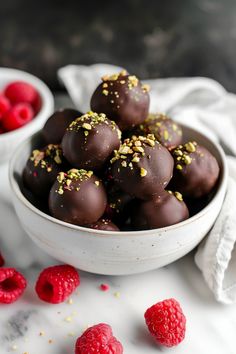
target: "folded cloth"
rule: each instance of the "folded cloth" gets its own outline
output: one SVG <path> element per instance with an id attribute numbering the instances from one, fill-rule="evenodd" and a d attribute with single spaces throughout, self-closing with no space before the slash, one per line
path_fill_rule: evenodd
<path id="1" fill-rule="evenodd" d="M 236 249 L 235 245 L 236 237 L 236 122 L 236 95 L 227 92 L 218 82 L 208 78 L 197 77 L 195 78 L 174 78 L 145 80 L 151 87 L 150 97 L 151 95 L 150 112 L 165 112 L 179 122 L 195 128 L 221 144 L 228 156 L 228 162 L 230 174 L 225 200 L 219 216 L 212 229 L 198 248 L 195 257 L 195 262 L 202 272 L 205 280 L 217 300 L 226 303 L 236 303 Z M 101 77 L 106 74 L 112 74 L 121 71 L 120 67 L 104 64 L 96 64 L 91 66 L 69 65 L 58 70 L 59 78 L 66 88 L 76 107 L 83 112 L 90 110 L 90 96 L 100 81 Z"/>

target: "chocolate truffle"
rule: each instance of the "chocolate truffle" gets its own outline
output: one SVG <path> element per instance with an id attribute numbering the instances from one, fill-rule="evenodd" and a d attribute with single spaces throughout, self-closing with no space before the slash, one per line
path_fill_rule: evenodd
<path id="1" fill-rule="evenodd" d="M 112 121 L 107 118 L 104 113 L 98 114 L 94 112 L 89 112 L 74 120 L 67 129 L 62 141 L 62 145 L 63 153 L 67 160 L 76 168 L 99 170 L 104 166 L 114 150 L 119 148 L 121 133 L 117 125 Z"/>
<path id="2" fill-rule="evenodd" d="M 155 114 L 149 114 L 143 123 L 139 126 L 141 135 L 154 134 L 155 138 L 164 146 L 169 150 L 171 150 L 176 147 L 182 143 L 182 130 L 180 126 L 169 117 L 167 115 L 160 113 Z"/>
<path id="3" fill-rule="evenodd" d="M 63 137 L 67 128 L 70 124 L 73 121 L 78 117 L 82 115 L 82 113 L 74 109 L 68 108 L 64 108 L 66 109 L 61 109 L 53 113 L 46 122 L 42 130 L 42 134 L 44 139 L 47 143 L 60 144 Z"/>
<path id="4" fill-rule="evenodd" d="M 108 203 L 105 211 L 105 215 L 110 219 L 120 226 L 123 226 L 126 222 L 130 215 L 130 210 L 131 202 L 135 199 L 125 192 L 119 189 L 116 185 L 112 185 L 111 187 L 109 186 L 106 188 L 108 196 Z"/>
<path id="5" fill-rule="evenodd" d="M 188 209 L 182 198 L 182 196 L 179 192 L 163 191 L 158 195 L 153 198 L 153 199 L 145 201 L 137 201 L 134 208 L 132 212 L 131 220 L 131 224 L 138 230 L 154 229 L 157 228 L 166 227 L 180 222 L 189 218 L 189 214 Z"/>
<path id="6" fill-rule="evenodd" d="M 114 152 L 114 156 L 111 160 L 112 167 L 111 172 L 115 183 L 124 191 L 132 196 L 142 199 L 149 199 L 156 194 L 163 190 L 168 184 L 172 176 L 174 162 L 172 157 L 168 150 L 158 142 L 157 142 L 153 134 L 151 134 L 146 137 L 142 136 L 133 136 L 132 139 L 126 139 L 119 149 L 120 150 Z"/>
<path id="7" fill-rule="evenodd" d="M 119 229 L 111 220 L 102 218 L 103 219 L 100 219 L 96 222 L 92 224 L 86 226 L 89 228 L 95 229 L 96 230 L 113 231 L 120 231 Z"/>
<path id="8" fill-rule="evenodd" d="M 219 176 L 219 166 L 214 156 L 204 147 L 199 145 L 195 141 L 191 141 L 183 145 L 178 146 L 172 153 L 175 161 L 174 172 L 173 178 L 170 185 L 170 188 L 175 189 L 179 191 L 185 196 L 189 197 L 198 198 L 202 197 L 210 193 L 216 184 Z"/>
<path id="9" fill-rule="evenodd" d="M 49 209 L 52 215 L 56 218 L 66 222 L 78 225 L 85 225 L 93 223 L 100 219 L 104 213 L 107 202 L 107 198 L 105 190 L 101 181 L 91 171 L 72 169 L 66 173 L 60 172 L 56 181 L 52 186 L 49 197 Z"/>
<path id="10" fill-rule="evenodd" d="M 121 130 L 125 130 L 142 123 L 148 115 L 150 98 L 148 93 L 149 89 L 148 85 L 143 85 L 135 75 L 128 75 L 125 70 L 120 73 L 109 76 L 105 76 L 102 78 L 102 82 L 96 89 L 91 98 L 91 109 L 99 113 L 105 113 L 108 117 L 116 122 Z"/>
<path id="11" fill-rule="evenodd" d="M 33 151 L 27 162 L 23 172 L 23 180 L 25 185 L 35 196 L 39 196 L 41 198 L 48 198 L 48 194 L 52 185 L 55 181 L 59 172 L 63 170 L 66 166 L 65 161 L 62 155 L 62 150 L 59 145 L 50 144 L 41 150 L 33 150 Z"/>

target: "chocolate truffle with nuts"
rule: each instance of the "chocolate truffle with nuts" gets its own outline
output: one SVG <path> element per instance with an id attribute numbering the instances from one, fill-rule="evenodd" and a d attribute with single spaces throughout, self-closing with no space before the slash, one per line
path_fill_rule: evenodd
<path id="1" fill-rule="evenodd" d="M 59 172 L 64 170 L 67 166 L 64 159 L 62 154 L 62 150 L 59 145 L 49 144 L 44 148 L 40 150 L 36 149 L 32 151 L 32 153 L 27 162 L 23 172 L 23 181 L 25 185 L 35 196 L 39 196 L 41 198 L 47 198 L 51 187 L 55 181 Z"/>
<path id="2" fill-rule="evenodd" d="M 96 222 L 92 224 L 86 226 L 89 228 L 95 229 L 96 230 L 113 231 L 120 231 L 118 227 L 110 220 L 105 218 L 101 218 L 103 219 L 100 219 Z"/>
<path id="3" fill-rule="evenodd" d="M 119 148 L 120 144 L 121 133 L 115 122 L 108 119 L 104 113 L 99 114 L 91 111 L 78 118 L 70 124 L 63 138 L 62 143 L 63 154 L 73 167 L 84 169 L 100 170 L 106 163 L 109 159 L 114 150 Z"/>
<path id="4" fill-rule="evenodd" d="M 109 76 L 105 76 L 102 78 L 102 82 L 95 90 L 91 98 L 91 109 L 97 112 L 106 114 L 110 119 L 114 120 L 122 131 L 133 127 L 143 122 L 146 118 L 148 114 L 150 101 L 149 94 L 149 89 L 148 85 L 143 85 L 136 76 L 127 74 L 127 73 L 124 69 L 121 73 Z"/>
<path id="5" fill-rule="evenodd" d="M 202 197 L 210 193 L 216 184 L 219 176 L 219 171 L 220 171 L 218 163 L 214 156 L 204 147 L 198 144 L 194 141 L 191 141 L 183 145 L 180 145 L 175 149 L 172 152 L 173 157 L 175 162 L 173 179 L 171 181 L 170 188 L 175 189 L 179 191 L 185 196 L 189 197 L 198 198 Z"/>
<path id="6" fill-rule="evenodd" d="M 130 215 L 130 212 L 131 204 L 134 199 L 131 195 L 117 188 L 117 185 L 113 184 L 112 185 L 108 185 L 106 189 L 108 198 L 108 203 L 105 211 L 105 215 L 110 219 L 116 223 L 119 227 L 123 227 L 126 223 L 126 222 Z"/>
<path id="7" fill-rule="evenodd" d="M 145 201 L 137 201 L 132 211 L 131 218 L 131 223 L 134 228 L 138 230 L 145 230 L 166 227 L 171 225 L 176 224 L 189 218 L 189 212 L 187 207 L 183 200 L 182 196 L 179 192 L 163 191 L 160 194 L 149 200 Z"/>
<path id="8" fill-rule="evenodd" d="M 126 139 L 117 151 L 114 152 L 114 156 L 111 160 L 111 172 L 115 183 L 124 191 L 132 196 L 142 199 L 149 199 L 163 190 L 168 184 L 172 176 L 174 162 L 172 157 L 168 150 L 155 139 L 154 135 L 150 134 L 145 137 L 143 136 L 134 136 L 130 139 Z"/>
<path id="9" fill-rule="evenodd" d="M 164 146 L 169 150 L 171 150 L 176 147 L 182 143 L 182 130 L 180 126 L 169 117 L 167 115 L 160 113 L 155 114 L 149 114 L 145 120 L 139 127 L 141 135 L 154 134 L 155 138 Z"/>
<path id="10" fill-rule="evenodd" d="M 107 196 L 101 180 L 94 175 L 92 171 L 88 171 L 81 169 L 80 170 L 72 169 L 65 173 L 59 173 L 56 181 L 52 187 L 49 196 L 49 209 L 51 214 L 56 218 L 66 222 L 78 225 L 87 225 L 98 221 L 104 213 L 107 202 Z"/>
<path id="11" fill-rule="evenodd" d="M 69 108 L 65 108 L 54 112 L 48 119 L 45 124 L 42 130 L 42 134 L 44 139 L 47 143 L 60 144 L 67 128 L 70 124 L 73 121 L 78 117 L 82 115 L 82 113 L 74 109 Z"/>

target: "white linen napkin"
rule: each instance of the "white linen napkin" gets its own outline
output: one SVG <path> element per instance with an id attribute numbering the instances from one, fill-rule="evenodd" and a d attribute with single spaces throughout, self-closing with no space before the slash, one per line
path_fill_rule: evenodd
<path id="1" fill-rule="evenodd" d="M 154 79 L 145 81 L 151 86 L 151 101 L 150 112 L 165 112 L 178 121 L 202 131 L 211 138 L 219 141 L 228 155 L 228 162 L 230 174 L 226 196 L 221 212 L 211 231 L 198 248 L 195 257 L 195 262 L 202 272 L 205 280 L 217 300 L 226 303 L 236 303 L 236 249 L 235 245 L 236 239 L 236 158 L 236 95 L 229 93 L 217 82 L 207 78 L 198 77 L 194 78 L 182 78 Z M 58 70 L 59 78 L 66 88 L 75 105 L 80 111 L 85 112 L 90 109 L 90 96 L 100 81 L 101 76 L 121 71 L 120 67 L 104 64 L 96 64 L 91 66 L 69 65 Z"/>

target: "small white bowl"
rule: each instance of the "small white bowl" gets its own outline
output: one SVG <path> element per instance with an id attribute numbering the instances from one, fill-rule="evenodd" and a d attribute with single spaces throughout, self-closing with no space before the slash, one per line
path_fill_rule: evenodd
<path id="1" fill-rule="evenodd" d="M 188 253 L 201 241 L 211 228 L 220 211 L 226 191 L 228 172 L 224 153 L 220 146 L 202 134 L 186 126 L 183 129 L 186 140 L 195 140 L 206 147 L 217 159 L 221 169 L 220 177 L 217 189 L 213 198 L 205 208 L 189 219 L 172 226 L 145 231 L 117 232 L 94 230 L 66 223 L 56 219 L 42 212 L 32 205 L 24 196 L 21 191 L 22 181 L 21 177 L 24 166 L 32 148 L 37 146 L 39 139 L 38 133 L 21 144 L 13 157 L 10 164 L 9 175 L 15 209 L 24 229 L 34 242 L 46 252 L 57 259 L 83 270 L 94 273 L 112 275 L 123 275 L 148 271 L 168 264 L 178 259 Z"/>
<path id="2" fill-rule="evenodd" d="M 0 91 L 9 83 L 13 81 L 23 81 L 33 85 L 38 92 L 41 97 L 42 103 L 41 109 L 31 122 L 20 128 L 13 131 L 2 134 L 0 134 L 0 164 L 8 160 L 17 146 L 17 145 L 40 129 L 41 129 L 45 122 L 48 118 L 53 112 L 54 108 L 54 100 L 53 96 L 51 92 L 44 82 L 38 78 L 26 72 L 14 69 L 8 68 L 0 68 Z"/>

